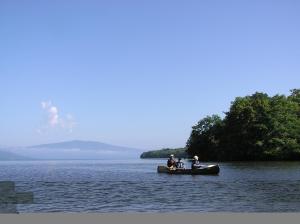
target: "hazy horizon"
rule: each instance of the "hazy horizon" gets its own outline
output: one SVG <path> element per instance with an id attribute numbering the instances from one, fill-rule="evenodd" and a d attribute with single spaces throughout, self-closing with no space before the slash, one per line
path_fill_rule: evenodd
<path id="1" fill-rule="evenodd" d="M 93 140 L 89 139 L 70 139 L 72 140 L 58 141 L 53 142 L 53 141 L 39 144 L 23 145 L 6 145 L 0 144 L 0 149 L 19 148 L 28 148 L 37 146 L 48 145 L 72 142 L 88 142 L 86 143 L 92 142 L 105 144 L 107 145 L 125 147 L 135 149 L 137 149 L 144 150 L 141 148 L 128 147 L 125 145 L 119 145 L 111 143 L 98 141 Z"/>
<path id="2" fill-rule="evenodd" d="M 281 94 L 289 94 L 290 89 L 299 88 L 300 30 L 300 2 L 291 0 L 285 1 L 168 1 L 86 1 L 80 0 L 75 2 L 63 1 L 0 1 L 0 81 L 1 85 L 0 92 L 1 113 L 0 120 L 0 145 L 13 146 L 24 146 L 66 141 L 77 139 L 97 141 L 110 144 L 145 149 L 153 149 L 184 146 L 194 124 L 206 115 L 217 114 L 221 115 L 229 109 L 230 103 L 236 96 L 244 96 L 259 91 L 270 95 Z"/>

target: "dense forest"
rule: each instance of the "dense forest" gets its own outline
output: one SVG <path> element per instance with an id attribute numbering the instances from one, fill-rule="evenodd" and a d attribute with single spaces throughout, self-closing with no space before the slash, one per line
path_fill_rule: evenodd
<path id="1" fill-rule="evenodd" d="M 264 93 L 256 93 L 250 96 L 242 97 L 237 97 L 231 104 L 229 111 L 225 113 L 224 119 L 217 115 L 208 116 L 199 121 L 196 125 L 192 127 L 192 131 L 186 146 L 187 152 L 190 156 L 197 155 L 203 160 L 228 161 L 275 160 L 300 160 L 300 89 L 293 89 L 289 96 L 281 95 L 276 95 L 271 97 Z"/>
<path id="2" fill-rule="evenodd" d="M 185 148 L 177 148 L 173 149 L 169 148 L 165 148 L 165 149 L 149 151 L 145 152 L 141 154 L 140 158 L 167 158 L 171 155 L 169 154 L 173 154 L 178 158 L 187 158 L 188 156 L 188 155 Z"/>

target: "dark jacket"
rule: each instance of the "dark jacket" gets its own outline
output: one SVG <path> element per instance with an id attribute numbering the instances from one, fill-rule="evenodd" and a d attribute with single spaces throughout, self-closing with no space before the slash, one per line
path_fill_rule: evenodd
<path id="1" fill-rule="evenodd" d="M 174 166 L 175 168 L 176 164 L 176 161 L 173 159 L 168 159 L 167 164 L 168 167 Z"/>
<path id="2" fill-rule="evenodd" d="M 191 169 L 196 169 L 201 167 L 199 160 L 194 160 L 196 159 L 192 160 Z"/>

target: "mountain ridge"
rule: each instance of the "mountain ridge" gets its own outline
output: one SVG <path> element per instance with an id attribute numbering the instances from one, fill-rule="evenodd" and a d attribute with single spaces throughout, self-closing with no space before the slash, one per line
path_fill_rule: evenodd
<path id="1" fill-rule="evenodd" d="M 32 158 L 28 157 L 14 153 L 13 152 L 7 151 L 4 149 L 0 148 L 0 161 L 13 161 L 24 160 L 22 161 L 27 160 L 35 160 Z"/>
<path id="2" fill-rule="evenodd" d="M 141 149 L 131 147 L 115 145 L 96 141 L 78 140 L 72 140 L 70 141 L 66 141 L 51 143 L 35 145 L 29 146 L 25 148 L 36 148 L 55 149 L 60 149 L 58 148 L 67 149 L 73 149 L 92 150 L 99 150 L 103 149 L 108 150 L 130 150 L 141 151 Z"/>
<path id="3" fill-rule="evenodd" d="M 140 153 L 143 151 L 142 149 L 120 146 L 94 141 L 72 140 L 70 141 L 66 141 L 44 144 L 34 145 L 22 147 L 10 147 L 5 150 L 24 157 L 29 157 L 33 159 L 38 160 L 72 159 L 114 159 L 118 158 L 125 159 L 130 159 L 139 158 Z"/>

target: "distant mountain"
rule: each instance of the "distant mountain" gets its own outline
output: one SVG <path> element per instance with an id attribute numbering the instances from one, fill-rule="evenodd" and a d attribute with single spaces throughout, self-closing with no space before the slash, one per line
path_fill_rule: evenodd
<path id="1" fill-rule="evenodd" d="M 20 155 L 17 154 L 12 152 L 6 151 L 2 149 L 0 149 L 0 161 L 7 161 L 22 160 L 32 160 L 31 158 Z"/>
<path id="2" fill-rule="evenodd" d="M 128 151 L 141 151 L 138 149 L 128 147 L 118 146 L 117 146 L 104 143 L 95 141 L 88 141 L 74 140 L 72 141 L 68 141 L 56 143 L 46 144 L 37 145 L 28 147 L 29 148 L 34 148 L 53 149 L 71 149 L 90 150 L 104 150 L 121 151 L 119 152 Z"/>
<path id="3" fill-rule="evenodd" d="M 36 159 L 49 160 L 66 159 L 64 160 L 81 159 L 112 159 L 116 160 L 123 159 L 134 159 L 139 158 L 139 156 L 142 152 L 142 150 L 134 148 L 127 147 L 117 146 L 95 141 L 86 141 L 74 140 L 72 141 L 68 141 L 56 143 L 36 145 L 27 147 L 10 148 L 9 151 L 27 157 L 27 156 Z"/>

